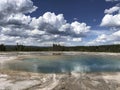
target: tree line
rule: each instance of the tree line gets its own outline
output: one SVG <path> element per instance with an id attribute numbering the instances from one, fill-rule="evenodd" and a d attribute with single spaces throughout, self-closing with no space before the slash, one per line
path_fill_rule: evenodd
<path id="1" fill-rule="evenodd" d="M 36 46 L 32 46 L 18 45 L 20 44 L 14 45 L 8 45 L 0 44 L 0 51 L 76 51 L 91 52 L 120 52 L 120 45 L 108 45 L 94 46 L 62 46 L 59 44 L 53 44 L 53 46 L 49 47 L 51 46 L 47 47 L 42 47 Z"/>

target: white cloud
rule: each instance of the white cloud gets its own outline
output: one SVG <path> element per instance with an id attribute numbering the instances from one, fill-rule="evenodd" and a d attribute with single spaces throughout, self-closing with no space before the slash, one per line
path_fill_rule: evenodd
<path id="1" fill-rule="evenodd" d="M 23 14 L 27 13 L 31 13 L 37 9 L 37 7 L 32 4 L 34 3 L 30 0 L 1 0 L 0 3 L 0 21 L 4 21 L 8 19 L 6 18 L 9 17 L 11 15 L 22 13 L 25 13 Z"/>
<path id="2" fill-rule="evenodd" d="M 88 42 L 87 45 L 100 45 L 101 43 L 101 45 L 106 42 L 106 40 L 107 36 L 104 34 L 99 35 L 97 38 L 96 38 L 93 40 Z"/>
<path id="3" fill-rule="evenodd" d="M 70 45 L 71 42 L 78 42 L 82 41 L 82 37 L 83 39 L 89 31 L 91 27 L 86 25 L 86 23 L 82 23 L 75 21 L 71 23 L 68 23 L 66 19 L 65 21 L 63 14 L 60 14 L 56 15 L 55 13 L 47 12 L 38 18 L 29 16 L 28 14 L 31 13 L 37 9 L 37 7 L 32 4 L 34 3 L 30 0 L 2 0 L 0 3 L 0 37 L 3 37 L 1 38 L 0 39 L 0 43 L 11 44 L 22 43 L 20 44 L 31 45 L 49 45 L 54 42 L 58 42 L 63 44 L 63 43 L 67 45 L 68 44 Z"/>
<path id="4" fill-rule="evenodd" d="M 46 33 L 43 31 L 41 31 L 37 29 L 30 31 L 29 34 L 31 33 L 31 35 L 42 35 Z"/>
<path id="5" fill-rule="evenodd" d="M 73 38 L 73 41 L 80 42 L 82 41 L 82 38 Z"/>
<path id="6" fill-rule="evenodd" d="M 47 11 L 44 15 L 39 17 L 38 19 L 34 18 L 33 18 L 31 23 L 30 24 L 31 26 L 35 26 L 34 27 L 39 29 L 40 30 L 46 31 L 47 33 L 54 34 L 59 34 L 64 36 L 68 35 L 75 36 L 81 36 L 90 30 L 90 26 L 88 26 L 84 23 L 80 23 L 76 21 L 71 23 L 66 23 L 68 22 L 64 19 L 63 14 L 54 15 L 56 14 L 54 13 L 48 12 Z"/>
<path id="7" fill-rule="evenodd" d="M 112 13 L 120 11 L 120 7 L 116 6 L 113 7 L 109 9 L 105 9 L 105 11 L 104 12 L 108 14 L 112 14 Z"/>
<path id="8" fill-rule="evenodd" d="M 66 21 L 63 16 L 63 14 L 55 15 L 55 13 L 47 12 L 43 15 L 43 19 L 45 20 L 45 23 L 49 23 L 55 27 L 59 28 L 60 27 L 64 24 L 66 23 Z"/>
<path id="9" fill-rule="evenodd" d="M 117 4 L 117 5 L 109 9 L 105 9 L 104 13 L 106 14 L 103 18 L 101 23 L 100 26 L 113 27 L 120 27 L 120 4 Z"/>
<path id="10" fill-rule="evenodd" d="M 37 9 L 37 7 L 32 4 L 34 3 L 30 0 L 1 0 L 0 5 L 0 12 L 6 14 L 20 13 L 31 13 Z"/>
<path id="11" fill-rule="evenodd" d="M 83 40 L 80 38 L 84 38 L 86 34 L 87 33 L 88 33 L 91 27 L 86 25 L 85 23 L 80 23 L 76 21 L 71 23 L 67 23 L 67 20 L 65 20 L 63 14 L 61 14 L 55 15 L 55 13 L 47 12 L 42 16 L 41 16 L 38 18 L 32 18 L 32 20 L 30 24 L 31 26 L 35 26 L 33 27 L 37 29 L 37 30 L 45 32 L 42 36 L 37 36 L 43 39 L 42 41 L 46 42 L 44 41 L 59 42 L 64 42 L 68 43 L 68 41 L 72 41 L 76 42 L 81 41 Z"/>
<path id="12" fill-rule="evenodd" d="M 72 28 L 75 33 L 78 34 L 86 32 L 88 32 L 90 28 L 90 26 L 88 26 L 84 23 L 80 23 L 76 21 L 72 23 L 71 24 Z"/>
<path id="13" fill-rule="evenodd" d="M 120 25 L 120 14 L 112 15 L 106 14 L 102 20 L 101 25 L 101 26 L 114 27 L 119 27 Z"/>
<path id="14" fill-rule="evenodd" d="M 119 44 L 120 42 L 120 30 L 118 31 L 116 31 L 110 34 L 102 34 L 100 35 L 95 39 L 87 43 L 89 45 L 97 45 L 110 44 Z"/>
<path id="15" fill-rule="evenodd" d="M 103 18 L 101 23 L 100 26 L 115 27 L 120 27 L 120 6 L 118 3 L 117 5 L 109 9 L 105 9 L 105 11 L 104 11 L 106 14 Z"/>

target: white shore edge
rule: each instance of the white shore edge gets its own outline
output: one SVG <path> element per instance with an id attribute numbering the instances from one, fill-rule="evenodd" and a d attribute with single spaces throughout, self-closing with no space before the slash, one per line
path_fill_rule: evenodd
<path id="1" fill-rule="evenodd" d="M 53 53 L 60 53 L 62 55 L 74 55 L 87 54 L 101 55 L 120 55 L 120 53 L 113 52 L 115 53 L 111 52 L 86 52 L 72 51 L 40 51 L 36 52 L 32 51 L 33 52 L 0 52 L 0 55 L 5 55 L 6 54 L 10 55 L 14 54 L 18 55 L 19 54 L 23 55 L 26 54 L 24 55 L 28 54 L 27 55 L 31 54 L 35 54 L 48 55 L 53 55 Z"/>

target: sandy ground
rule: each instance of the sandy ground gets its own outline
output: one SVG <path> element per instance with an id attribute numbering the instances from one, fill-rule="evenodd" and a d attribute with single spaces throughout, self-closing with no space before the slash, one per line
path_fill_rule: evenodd
<path id="1" fill-rule="evenodd" d="M 120 72 L 106 73 L 108 72 L 94 73 L 76 73 L 70 72 L 72 73 L 56 74 L 48 74 L 38 73 L 22 72 L 6 70 L 0 70 L 0 90 L 120 90 Z M 64 55 L 74 55 L 85 54 L 89 54 L 86 52 L 84 53 L 79 52 L 75 53 L 75 52 L 55 52 L 40 52 L 38 53 L 34 52 L 30 53 L 24 52 L 20 53 L 22 52 L 17 53 L 15 52 L 10 53 L 12 52 L 5 53 L 4 52 L 0 53 L 0 65 L 9 61 L 10 61 L 26 57 L 33 57 L 33 54 L 37 56 L 42 55 L 52 55 L 52 53 L 60 53 Z M 108 55 L 119 56 L 120 54 L 120 53 L 88 53 L 90 54 L 103 55 Z"/>

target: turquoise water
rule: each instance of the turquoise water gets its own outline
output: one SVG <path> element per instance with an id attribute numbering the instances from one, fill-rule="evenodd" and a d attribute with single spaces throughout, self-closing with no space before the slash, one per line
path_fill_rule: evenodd
<path id="1" fill-rule="evenodd" d="M 36 72 L 49 73 L 58 73 L 79 72 L 116 72 L 120 71 L 120 57 L 112 56 L 102 56 L 94 55 L 96 56 L 92 55 L 81 55 L 79 56 L 41 56 L 38 58 L 26 58 L 22 60 L 18 60 L 11 62 L 10 62 L 5 65 L 4 66 L 5 69 L 8 69 L 20 71 Z"/>

